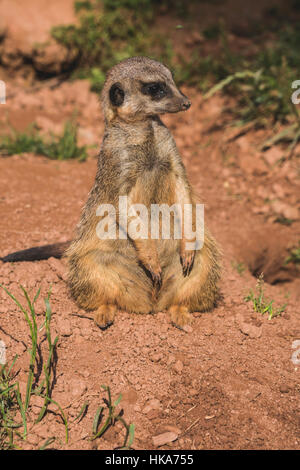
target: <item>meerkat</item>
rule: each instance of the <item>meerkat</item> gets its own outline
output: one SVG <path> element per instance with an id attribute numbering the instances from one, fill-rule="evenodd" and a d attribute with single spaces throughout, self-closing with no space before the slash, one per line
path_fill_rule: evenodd
<path id="1" fill-rule="evenodd" d="M 184 236 L 179 239 L 172 238 L 168 239 L 147 237 L 133 239 L 129 236 L 103 239 L 97 235 L 98 216 L 97 209 L 101 204 L 109 204 L 116 208 L 117 223 L 123 231 L 128 229 L 120 225 L 120 214 L 117 209 L 119 197 L 126 196 L 131 204 L 142 204 L 148 209 L 153 204 L 184 207 L 186 203 L 194 207 L 198 201 L 187 178 L 186 171 L 172 135 L 160 119 L 159 115 L 187 110 L 191 104 L 188 98 L 178 89 L 168 68 L 159 62 L 145 57 L 134 57 L 120 62 L 109 71 L 101 94 L 101 99 L 105 122 L 105 131 L 98 159 L 96 178 L 79 222 L 74 240 L 69 244 L 65 252 L 69 273 L 69 285 L 73 297 L 80 307 L 94 312 L 94 320 L 99 327 L 105 328 L 113 323 L 116 313 L 120 310 L 135 313 L 146 314 L 164 311 L 169 313 L 172 323 L 182 329 L 192 321 L 191 313 L 212 310 L 218 298 L 218 283 L 220 276 L 219 250 L 215 241 L 206 228 L 202 249 L 188 249 Z M 62 250 L 51 244 L 50 255 L 59 256 Z M 40 250 L 39 259 L 47 257 Z"/>

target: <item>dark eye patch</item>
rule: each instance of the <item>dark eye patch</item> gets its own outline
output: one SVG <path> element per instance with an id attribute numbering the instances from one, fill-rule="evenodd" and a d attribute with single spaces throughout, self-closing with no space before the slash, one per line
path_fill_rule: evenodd
<path id="1" fill-rule="evenodd" d="M 123 103 L 125 94 L 123 89 L 121 85 L 118 83 L 114 83 L 111 87 L 109 91 L 109 95 L 111 103 L 115 106 L 121 106 Z"/>
<path id="2" fill-rule="evenodd" d="M 167 85 L 163 82 L 151 82 L 147 83 L 142 83 L 142 87 L 141 90 L 144 95 L 147 95 L 151 97 L 151 99 L 155 100 L 159 100 L 167 96 L 170 96 L 171 92 L 171 91 Z"/>

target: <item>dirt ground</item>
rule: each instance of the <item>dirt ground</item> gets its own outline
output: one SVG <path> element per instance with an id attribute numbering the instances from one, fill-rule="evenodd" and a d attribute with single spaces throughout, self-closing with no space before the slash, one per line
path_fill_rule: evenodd
<path id="1" fill-rule="evenodd" d="M 0 264 L 0 282 L 21 300 L 20 283 L 33 295 L 40 286 L 43 292 L 37 303 L 38 320 L 41 324 L 44 311 L 43 300 L 52 284 L 51 298 L 53 339 L 58 333 L 57 358 L 52 398 L 64 409 L 70 425 L 69 444 L 64 443 L 64 426 L 56 406 L 50 405 L 50 411 L 39 424 L 33 424 L 42 405 L 34 396 L 30 410 L 28 441 L 21 447 L 36 450 L 47 437 L 58 437 L 52 447 L 58 449 L 111 449 L 121 444 L 123 433 L 116 424 L 98 440 L 90 441 L 94 416 L 104 397 L 101 384 L 110 386 L 114 399 L 122 392 L 121 404 L 126 422 L 135 424 L 134 449 L 155 449 L 153 437 L 166 432 L 175 433 L 177 439 L 159 448 L 164 449 L 299 449 L 300 441 L 299 365 L 292 361 L 293 342 L 300 339 L 300 281 L 296 269 L 283 264 L 289 249 L 298 243 L 300 229 L 299 210 L 299 170 L 294 159 L 281 162 L 282 150 L 276 146 L 264 153 L 257 151 L 258 143 L 269 137 L 260 131 L 240 135 L 226 124 L 226 107 L 235 105 L 229 98 L 215 97 L 205 102 L 196 90 L 183 89 L 193 103 L 188 112 L 162 118 L 173 133 L 191 181 L 205 205 L 205 221 L 223 250 L 222 299 L 212 312 L 194 315 L 194 322 L 187 332 L 174 328 L 166 314 L 136 315 L 120 312 L 112 326 L 104 331 L 100 330 L 86 312 L 79 310 L 70 297 L 66 283 L 65 261 L 54 259 L 29 263 Z M 86 162 L 68 161 L 53 161 L 31 154 L 0 158 L 0 256 L 27 247 L 71 239 L 95 176 L 97 148 L 90 148 L 90 157 Z M 1 133 L 8 129 L 8 122 L 21 131 L 34 120 L 44 132 L 59 131 L 76 110 L 81 143 L 100 145 L 104 127 L 97 96 L 90 92 L 88 82 L 78 81 L 51 87 L 46 83 L 39 89 L 24 89 L 21 81 L 11 79 L 9 86 L 10 99 L 0 109 Z M 8 364 L 18 354 L 19 379 L 23 393 L 29 361 L 29 336 L 24 317 L 4 291 L 0 289 L 0 339 L 6 344 Z M 265 294 L 278 305 L 288 304 L 283 314 L 271 320 L 254 311 L 251 303 L 244 300 L 261 272 L 265 274 Z M 89 403 L 87 413 L 80 422 L 74 421 L 84 403 Z M 282 216 L 295 221 L 288 226 L 275 222 Z M 46 346 L 44 342 L 41 349 L 42 356 Z M 238 269 L 242 262 L 245 270 Z"/>

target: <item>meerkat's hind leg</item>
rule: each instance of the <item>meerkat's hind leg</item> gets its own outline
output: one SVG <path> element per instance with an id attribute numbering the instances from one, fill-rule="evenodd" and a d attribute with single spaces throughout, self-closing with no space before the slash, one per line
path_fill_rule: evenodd
<path id="1" fill-rule="evenodd" d="M 104 304 L 100 306 L 99 306 L 95 312 L 94 313 L 94 320 L 97 325 L 98 326 L 102 329 L 106 329 L 108 327 L 113 324 L 114 318 L 117 311 L 118 310 L 116 305 L 112 304 Z"/>

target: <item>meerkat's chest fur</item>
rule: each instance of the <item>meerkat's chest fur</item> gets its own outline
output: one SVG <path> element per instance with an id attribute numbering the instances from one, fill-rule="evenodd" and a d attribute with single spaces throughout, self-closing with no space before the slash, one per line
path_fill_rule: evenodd
<path id="1" fill-rule="evenodd" d="M 159 120 L 155 119 L 143 126 L 117 127 L 107 130 L 99 157 L 99 164 L 96 182 L 101 197 L 112 202 L 116 195 L 128 195 L 137 183 L 143 184 L 148 195 L 149 203 L 162 202 L 164 192 L 166 193 L 165 198 L 169 200 L 170 192 L 168 181 L 172 175 L 178 179 L 185 172 L 173 138 L 170 132 Z M 113 175 L 108 184 L 106 176 L 108 172 Z"/>

